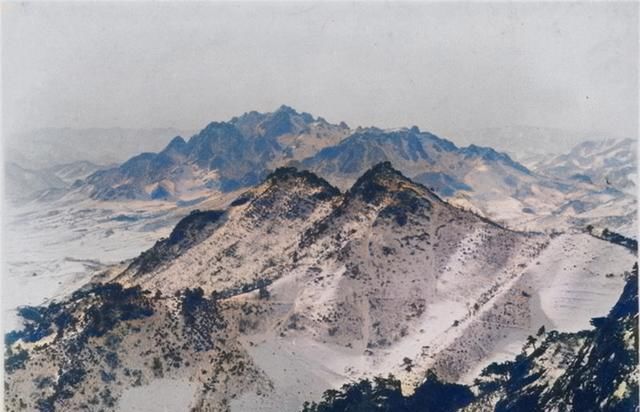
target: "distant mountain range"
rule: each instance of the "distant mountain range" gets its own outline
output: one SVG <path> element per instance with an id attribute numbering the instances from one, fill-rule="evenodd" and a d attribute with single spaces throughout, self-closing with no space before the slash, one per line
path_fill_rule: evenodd
<path id="1" fill-rule="evenodd" d="M 288 164 L 298 165 L 324 176 L 342 187 L 347 187 L 368 168 L 381 161 L 390 161 L 405 173 L 420 181 L 438 186 L 438 190 L 452 194 L 461 189 L 474 190 L 463 181 L 474 171 L 489 169 L 492 174 L 501 173 L 500 183 L 506 178 L 513 187 L 522 176 L 531 174 L 527 168 L 512 160 L 508 155 L 486 148 L 473 145 L 460 149 L 451 142 L 415 128 L 392 130 L 369 128 L 349 129 L 346 124 L 334 125 L 306 113 L 299 113 L 286 105 L 271 113 L 250 112 L 226 122 L 213 122 L 187 142 L 179 137 L 174 138 L 168 146 L 157 154 L 147 153 L 132 158 L 117 168 L 97 173 L 87 180 L 93 197 L 105 200 L 180 197 L 203 189 L 229 191 L 254 185 L 276 167 Z"/>
<path id="2" fill-rule="evenodd" d="M 96 172 L 74 188 L 98 200 L 186 200 L 245 189 L 254 185 L 279 166 L 292 166 L 313 171 L 341 189 L 349 188 L 361 174 L 377 163 L 387 161 L 410 178 L 425 185 L 457 205 L 469 208 L 487 217 L 519 228 L 542 216 L 553 226 L 564 226 L 568 218 L 581 220 L 581 215 L 604 204 L 634 201 L 626 194 L 634 183 L 636 159 L 613 149 L 598 155 L 607 162 L 601 172 L 588 172 L 589 159 L 567 163 L 567 159 L 585 151 L 581 145 L 569 154 L 526 166 L 491 148 L 474 145 L 459 147 L 450 141 L 420 130 L 416 127 L 384 130 L 371 127 L 351 129 L 344 123 L 336 125 L 306 113 L 300 113 L 289 107 L 283 106 L 272 113 L 250 112 L 226 122 L 214 122 L 188 140 L 176 136 L 161 152 L 141 154 L 114 168 Z M 625 216 L 614 228 L 623 230 L 629 219 Z"/>
<path id="3" fill-rule="evenodd" d="M 316 119 L 305 113 L 300 114 L 288 107 L 284 106 L 273 113 L 263 114 L 251 112 L 232 119 L 228 122 L 213 122 L 187 142 L 180 137 L 175 137 L 166 148 L 158 153 L 145 153 L 134 157 L 116 168 L 96 173 L 86 180 L 91 189 L 91 197 L 103 200 L 134 199 L 156 199 L 175 198 L 213 190 L 227 192 L 255 185 L 265 177 L 271 168 L 290 159 L 296 159 L 327 145 L 334 144 L 348 133 L 347 125 L 339 126 L 332 125 L 321 119 Z"/>
<path id="4" fill-rule="evenodd" d="M 636 256 L 617 243 L 607 242 L 588 232 L 548 235 L 510 230 L 488 219 L 448 203 L 430 189 L 408 178 L 384 161 L 366 170 L 343 192 L 312 172 L 280 167 L 221 210 L 195 211 L 179 222 L 169 236 L 135 258 L 101 272 L 86 286 L 49 306 L 20 308 L 26 328 L 7 335 L 5 398 L 10 410 L 131 410 L 187 407 L 191 410 L 293 411 L 302 409 L 304 401 L 318 401 L 325 390 L 368 377 L 395 374 L 408 392 L 418 388 L 419 396 L 440 396 L 442 389 L 463 395 L 454 405 L 467 405 L 475 396 L 459 386 L 438 386 L 437 380 L 457 381 L 494 358 L 507 343 L 520 343 L 544 327 L 569 333 L 589 327 L 589 318 L 605 316 L 621 294 Z M 568 386 L 579 373 L 606 375 L 606 365 L 598 355 L 613 353 L 599 342 L 610 334 L 595 332 L 567 341 L 548 340 L 507 366 L 490 368 L 483 391 L 489 404 L 521 407 L 537 403 L 549 378 Z M 619 358 L 616 374 L 594 399 L 615 396 L 625 400 L 637 390 L 637 381 L 629 378 L 626 358 Z M 633 342 L 628 329 L 631 314 L 614 309 L 612 323 L 616 342 Z M 559 357 L 570 343 L 572 349 L 586 348 L 571 373 Z M 488 152 L 489 160 L 509 166 L 508 158 Z M 408 158 L 427 161 L 418 150 L 406 153 Z M 195 137 L 188 144 L 178 142 L 176 150 L 200 143 Z M 410 143 L 416 131 L 401 131 Z M 215 132 L 200 134 L 206 142 Z M 470 158 L 485 158 L 483 154 L 469 153 Z M 430 389 L 421 391 L 426 376 Z M 622 317 L 627 323 L 615 330 Z M 630 354 L 626 348 L 615 356 Z"/>
<path id="5" fill-rule="evenodd" d="M 102 167 L 89 162 L 81 167 L 82 173 L 71 173 L 61 182 L 51 167 L 44 169 L 28 169 L 13 163 L 7 165 L 7 196 L 16 205 L 35 199 L 76 203 L 82 199 L 92 198 L 98 201 L 160 201 L 180 206 L 198 204 L 206 199 L 221 198 L 253 186 L 279 166 L 292 166 L 314 172 L 342 190 L 349 188 L 362 173 L 379 162 L 387 161 L 411 179 L 423 184 L 448 201 L 514 228 L 547 230 L 592 224 L 613 229 L 629 235 L 635 232 L 635 214 L 628 212 L 636 203 L 634 194 L 637 159 L 633 140 L 606 140 L 583 143 L 564 155 L 539 155 L 522 157 L 524 165 L 505 153 L 472 144 L 464 148 L 416 127 L 384 130 L 373 127 L 352 129 L 344 123 L 332 124 L 321 118 L 283 106 L 271 113 L 249 112 L 225 122 L 214 122 L 187 140 L 175 136 L 160 152 L 139 154 L 116 166 Z M 163 141 L 164 130 L 154 144 Z M 71 182 L 71 176 L 81 180 Z"/>

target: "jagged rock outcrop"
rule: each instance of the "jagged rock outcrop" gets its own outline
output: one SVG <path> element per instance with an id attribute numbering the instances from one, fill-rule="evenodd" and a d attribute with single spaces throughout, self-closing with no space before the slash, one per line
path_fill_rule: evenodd
<path id="1" fill-rule="evenodd" d="M 250 112 L 226 122 L 213 122 L 187 141 L 178 136 L 173 139 L 166 148 L 158 153 L 144 153 L 130 159 L 118 167 L 98 172 L 85 179 L 90 195 L 94 198 L 104 200 L 143 199 L 159 199 L 188 197 L 207 190 L 227 192 L 250 187 L 260 182 L 274 167 L 309 155 L 322 147 L 336 143 L 348 133 L 348 128 L 331 124 L 320 118 L 316 119 L 308 113 L 299 113 L 286 105 L 271 113 Z"/>

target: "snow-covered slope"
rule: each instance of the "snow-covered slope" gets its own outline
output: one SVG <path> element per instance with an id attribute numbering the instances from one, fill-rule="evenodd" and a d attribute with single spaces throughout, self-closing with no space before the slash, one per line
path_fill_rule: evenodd
<path id="1" fill-rule="evenodd" d="M 585 227 L 590 224 L 602 228 L 607 227 L 628 236 L 635 238 L 638 232 L 637 223 L 637 142 L 631 139 L 608 139 L 581 143 L 565 154 L 534 160 L 525 164 L 539 175 L 562 180 L 566 186 L 573 189 L 556 202 L 557 207 L 550 214 L 533 216 L 521 221 L 529 227 L 548 228 Z"/>
<path id="2" fill-rule="evenodd" d="M 400 381 L 392 376 L 361 380 L 349 383 L 340 389 L 325 392 L 321 402 L 305 403 L 304 412 L 340 412 L 349 410 L 394 411 L 441 411 L 445 412 L 464 411 L 470 412 L 499 411 L 630 411 L 638 409 L 638 315 L 637 264 L 632 271 L 625 271 L 626 284 L 623 292 L 607 316 L 593 319 L 593 329 L 570 333 L 566 333 L 540 328 L 536 334 L 529 336 L 521 351 L 506 362 L 490 364 L 471 385 L 444 383 L 430 370 L 413 394 L 402 393 Z"/>
<path id="3" fill-rule="evenodd" d="M 166 238 L 128 264 L 97 275 L 94 280 L 111 281 L 105 286 L 87 286 L 59 304 L 21 311 L 28 325 L 25 331 L 12 335 L 11 373 L 6 376 L 12 407 L 42 405 L 64 410 L 99 406 L 108 410 L 148 410 L 151 406 L 140 401 L 151 396 L 160 403 L 172 395 L 161 389 L 175 384 L 185 407 L 206 410 L 299 410 L 303 401 L 317 399 L 324 391 L 350 380 L 393 372 L 408 390 L 419 384 L 427 368 L 450 380 L 458 379 L 519 338 L 518 332 L 533 333 L 543 324 L 562 329 L 571 315 L 579 321 L 606 313 L 625 282 L 619 275 L 607 277 L 600 267 L 631 265 L 634 258 L 628 252 L 605 248 L 587 234 L 567 234 L 550 240 L 546 235 L 511 231 L 473 213 L 455 207 L 393 169 L 389 163 L 382 163 L 365 172 L 344 194 L 316 175 L 289 168 L 280 169 L 220 211 L 196 212 L 184 218 Z M 558 268 L 559 249 L 565 257 Z"/>
<path id="4" fill-rule="evenodd" d="M 479 396 L 464 411 L 480 411 L 493 410 L 508 411 L 531 410 L 567 410 L 630 411 L 638 409 L 638 291 L 637 264 L 632 273 L 626 272 L 627 280 L 623 292 L 606 317 L 598 317 L 591 322 L 595 328 L 575 333 L 559 333 L 555 331 L 547 333 L 543 330 L 525 346 L 521 354 L 513 360 L 500 364 L 494 364 L 487 368 L 477 382 Z"/>

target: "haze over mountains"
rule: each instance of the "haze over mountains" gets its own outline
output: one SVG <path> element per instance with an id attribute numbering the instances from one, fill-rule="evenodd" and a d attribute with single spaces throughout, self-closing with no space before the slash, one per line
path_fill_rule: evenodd
<path id="1" fill-rule="evenodd" d="M 537 155 L 557 155 L 568 152 L 576 146 L 586 141 L 597 141 L 607 137 L 613 139 L 619 140 L 623 137 L 591 132 L 579 132 L 542 126 L 513 125 L 509 126 L 451 131 L 450 137 L 456 141 L 465 145 L 474 144 L 493 147 L 497 150 L 510 153 L 517 157 Z"/>
<path id="2" fill-rule="evenodd" d="M 45 199 L 59 196 L 63 189 L 69 189 L 76 180 L 85 178 L 98 170 L 112 167 L 141 152 L 161 150 L 177 134 L 190 132 L 171 128 L 156 129 L 95 128 L 91 129 L 49 128 L 26 132 L 4 137 L 6 197 L 12 204 L 22 204 L 46 194 Z"/>
<path id="3" fill-rule="evenodd" d="M 91 196 L 102 199 L 116 198 L 150 198 L 157 188 L 166 196 L 185 195 L 192 186 L 180 187 L 179 182 L 198 180 L 195 189 L 205 186 L 226 191 L 255 184 L 258 179 L 255 174 L 287 161 L 301 161 L 303 166 L 317 171 L 326 176 L 353 182 L 357 175 L 378 162 L 388 160 L 404 169 L 431 174 L 423 176 L 424 180 L 445 179 L 439 171 L 464 175 L 465 171 L 456 171 L 454 166 L 461 167 L 466 159 L 487 161 L 482 166 L 496 162 L 525 174 L 529 173 L 526 168 L 510 159 L 507 155 L 473 145 L 463 149 L 457 147 L 451 142 L 415 128 L 387 131 L 375 128 L 360 128 L 351 131 L 346 124 L 332 125 L 307 113 L 298 113 L 290 107 L 284 106 L 272 113 L 247 113 L 228 122 L 213 122 L 187 142 L 177 137 L 162 151 L 155 155 L 148 154 L 137 156 L 115 169 L 92 176 L 87 182 L 96 188 Z M 215 171 L 213 178 L 207 175 Z M 330 166 L 327 162 L 338 162 Z"/>
<path id="4" fill-rule="evenodd" d="M 4 151 L 7 158 L 23 167 L 33 169 L 40 169 L 80 161 L 87 161 L 104 166 L 122 162 L 128 158 L 145 151 L 157 151 L 166 146 L 170 139 L 178 134 L 189 134 L 190 131 L 172 128 L 139 129 L 123 128 L 98 128 L 84 129 L 62 128 L 47 128 L 18 133 L 5 137 Z"/>
<path id="5" fill-rule="evenodd" d="M 416 127 L 387 130 L 339 125 L 283 105 L 272 113 L 249 112 L 225 122 L 212 122 L 191 138 L 173 137 L 158 153 L 140 153 L 115 166 L 103 167 L 84 160 L 32 171 L 13 163 L 6 166 L 15 191 L 32 187 L 31 195 L 15 196 L 7 233 L 13 239 L 7 251 L 11 290 L 3 290 L 5 322 L 24 329 L 9 334 L 6 355 L 9 410 L 156 410 L 164 405 L 177 410 L 301 410 L 305 401 L 319 401 L 326 389 L 393 373 L 405 395 L 441 380 L 472 385 L 474 402 L 465 404 L 470 410 L 499 409 L 510 399 L 524 401 L 553 382 L 563 382 L 567 359 L 547 360 L 546 355 L 525 350 L 527 367 L 554 377 L 531 386 L 507 365 L 508 379 L 485 368 L 495 362 L 512 361 L 528 339 L 543 327 L 554 332 L 544 350 L 577 351 L 603 337 L 583 334 L 593 317 L 604 317 L 619 298 L 636 258 L 626 247 L 635 241 L 603 231 L 604 227 L 635 237 L 637 202 L 632 193 L 637 177 L 633 140 L 585 142 L 568 153 L 520 163 L 505 153 L 472 144 L 465 148 Z M 637 378 L 627 376 L 629 361 L 624 361 L 620 378 L 629 388 L 603 389 L 603 397 L 626 400 L 637 391 Z M 638 333 L 626 323 L 624 333 Z"/>
<path id="6" fill-rule="evenodd" d="M 130 159 L 117 168 L 94 174 L 87 179 L 87 184 L 92 187 L 91 196 L 100 200 L 119 199 L 144 199 L 173 198 L 196 193 L 202 190 L 216 190 L 227 192 L 251 186 L 259 182 L 266 174 L 268 169 L 288 159 L 296 159 L 325 146 L 335 143 L 347 134 L 348 127 L 331 125 L 322 119 L 316 119 L 305 113 L 300 114 L 284 106 L 273 113 L 262 114 L 255 112 L 247 113 L 228 122 L 213 122 L 187 142 L 180 137 L 174 138 L 166 148 L 157 154 L 143 154 Z"/>
<path id="7" fill-rule="evenodd" d="M 48 167 L 43 169 L 27 169 L 12 161 L 5 162 L 5 180 L 7 184 L 5 188 L 6 199 L 14 204 L 25 203 L 43 196 L 45 200 L 48 197 L 56 197 L 65 192 L 77 181 L 85 178 L 97 171 L 104 168 L 88 161 L 81 160 L 75 162 L 62 164 Z"/>

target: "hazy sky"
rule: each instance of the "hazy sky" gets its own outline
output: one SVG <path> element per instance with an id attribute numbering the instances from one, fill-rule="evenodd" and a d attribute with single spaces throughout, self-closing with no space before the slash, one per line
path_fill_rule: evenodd
<path id="1" fill-rule="evenodd" d="M 436 132 L 522 124 L 632 136 L 637 135 L 638 105 L 638 6 L 635 2 L 621 3 L 346 3 L 99 3 L 2 3 L 2 67 L 3 125 L 5 132 L 45 127 L 169 127 L 198 130 L 212 120 L 224 120 L 249 110 L 270 111 L 284 103 L 335 122 L 386 127 L 414 125 Z"/>

